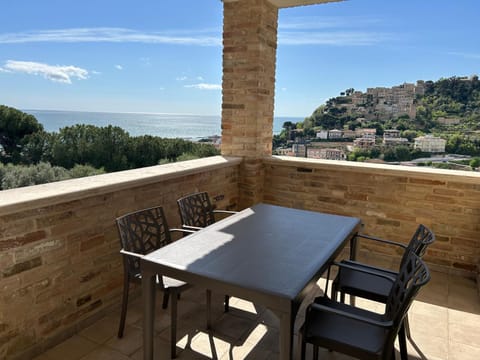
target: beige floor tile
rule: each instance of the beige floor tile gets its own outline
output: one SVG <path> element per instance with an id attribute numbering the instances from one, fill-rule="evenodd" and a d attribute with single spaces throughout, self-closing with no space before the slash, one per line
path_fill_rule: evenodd
<path id="1" fill-rule="evenodd" d="M 480 313 L 480 300 L 477 289 L 468 287 L 452 286 L 449 291 L 448 298 L 448 307 L 451 309 L 478 314 Z"/>
<path id="2" fill-rule="evenodd" d="M 476 347 L 464 344 L 454 342 L 450 342 L 449 347 L 449 360 L 476 360 L 480 359 L 480 347 Z"/>
<path id="3" fill-rule="evenodd" d="M 449 324 L 455 323 L 459 324 L 463 324 L 471 326 L 480 326 L 480 314 L 478 313 L 474 313 L 456 310 L 454 309 L 448 309 L 448 318 Z M 480 302 L 480 298 L 479 296 L 479 300 Z"/>
<path id="4" fill-rule="evenodd" d="M 102 344 L 111 338 L 118 335 L 117 334 L 119 322 L 119 317 L 109 316 L 105 316 L 98 321 L 94 324 L 81 331 L 79 334 L 83 337 L 92 341 L 98 344 Z"/>
<path id="5" fill-rule="evenodd" d="M 102 346 L 85 356 L 80 359 L 83 360 L 129 360 L 129 358 L 125 355 L 115 350 Z M 68 356 L 67 358 L 64 359 L 68 359 Z"/>
<path id="6" fill-rule="evenodd" d="M 220 319 L 212 324 L 212 330 L 214 334 L 218 334 L 220 336 L 225 336 L 233 339 L 238 342 L 243 342 L 249 335 L 256 322 L 255 320 L 242 317 L 234 315 L 229 313 L 225 313 Z"/>
<path id="7" fill-rule="evenodd" d="M 50 360 L 47 356 L 46 354 L 42 354 L 38 356 L 34 358 L 32 359 L 34 360 Z"/>
<path id="8" fill-rule="evenodd" d="M 131 326 L 127 325 L 124 332 L 124 336 L 120 339 L 115 336 L 106 342 L 106 346 L 113 349 L 118 351 L 125 355 L 130 355 L 139 349 L 142 345 L 143 334 L 142 330 Z"/>
<path id="9" fill-rule="evenodd" d="M 218 359 L 222 358 L 224 354 L 228 352 L 231 346 L 231 343 L 209 333 L 205 332 L 199 332 L 193 337 L 189 347 L 189 349 L 198 354 L 207 358 L 212 358 Z"/>
<path id="10" fill-rule="evenodd" d="M 78 335 L 75 335 L 70 338 L 46 352 L 45 354 L 49 360 L 63 360 L 67 359 L 72 360 L 76 360 L 81 358 L 95 349 L 99 347 L 98 344 L 92 341 Z"/>
<path id="11" fill-rule="evenodd" d="M 450 341 L 456 343 L 465 344 L 476 347 L 480 348 L 480 323 L 474 324 L 469 324 L 451 323 L 449 327 L 449 337 Z"/>

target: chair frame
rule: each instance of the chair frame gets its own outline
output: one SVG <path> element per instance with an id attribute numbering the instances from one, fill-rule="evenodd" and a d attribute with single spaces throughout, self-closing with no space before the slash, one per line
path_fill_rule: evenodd
<path id="1" fill-rule="evenodd" d="M 396 278 L 367 269 L 358 269 L 351 265 L 343 263 L 334 263 L 334 265 L 368 273 L 374 276 L 383 278 L 393 283 L 387 300 L 385 314 L 381 315 L 328 299 L 326 295 L 308 306 L 305 318 L 305 323 L 301 331 L 301 359 L 305 360 L 306 346 L 307 342 L 314 344 L 314 359 L 318 359 L 318 347 L 323 345 L 332 350 L 336 350 L 352 356 L 368 359 L 394 359 L 394 339 L 399 335 L 401 358 L 406 360 L 408 356 L 406 349 L 405 336 L 401 336 L 405 331 L 404 319 L 410 306 L 421 287 L 428 283 L 430 276 L 428 269 L 422 259 L 411 251 L 406 258 Z M 315 334 L 310 334 L 311 320 L 313 312 L 325 312 L 349 319 L 353 322 L 360 322 L 369 324 L 373 326 L 389 330 L 381 353 L 369 353 L 367 349 L 355 348 L 355 344 L 348 346 L 340 340 L 327 339 Z M 402 347 L 402 337 L 404 342 Z"/>
<path id="2" fill-rule="evenodd" d="M 222 210 L 217 210 L 210 200 L 208 193 L 204 191 L 205 192 L 197 192 L 186 195 L 178 199 L 177 202 L 182 225 L 182 229 L 197 231 L 216 222 L 215 215 L 220 214 L 231 215 L 236 213 L 236 211 Z M 224 300 L 224 311 L 229 312 L 229 295 L 225 295 Z"/>
<path id="3" fill-rule="evenodd" d="M 372 236 L 358 233 L 356 237 L 402 248 L 404 251 L 400 264 L 400 269 L 403 263 L 411 251 L 421 258 L 424 256 L 428 246 L 435 241 L 435 235 L 429 228 L 422 224 L 419 224 L 412 237 L 408 245 L 401 243 Z M 335 300 L 340 292 L 340 301 L 345 302 L 345 294 L 349 294 L 353 297 L 357 296 L 382 303 L 386 303 L 388 295 L 387 293 L 378 293 L 364 289 L 360 285 L 353 287 L 350 285 L 347 287 L 342 285 L 341 267 L 339 273 L 332 283 L 332 296 Z M 347 270 L 357 271 L 360 269 L 367 269 L 373 272 L 380 273 L 394 278 L 399 275 L 397 271 L 381 268 L 351 260 L 342 260 L 341 264 L 346 264 L 350 265 Z M 405 318 L 405 324 L 406 336 L 413 345 L 413 343 L 407 314 Z M 352 301 L 354 305 L 354 297 Z"/>
<path id="4" fill-rule="evenodd" d="M 162 206 L 157 206 L 129 213 L 117 218 L 116 221 L 120 242 L 122 248 L 120 252 L 123 258 L 124 277 L 121 312 L 119 327 L 117 337 L 123 338 L 128 303 L 130 282 L 140 283 L 141 279 L 140 260 L 147 254 L 172 242 L 170 234 L 174 232 L 179 232 L 183 233 L 187 230 L 181 229 L 169 228 Z M 157 288 L 164 293 L 162 307 L 165 310 L 168 306 L 168 298 L 172 297 L 171 306 L 171 359 L 176 357 L 177 304 L 180 293 L 191 286 L 180 281 L 164 277 L 157 276 Z"/>

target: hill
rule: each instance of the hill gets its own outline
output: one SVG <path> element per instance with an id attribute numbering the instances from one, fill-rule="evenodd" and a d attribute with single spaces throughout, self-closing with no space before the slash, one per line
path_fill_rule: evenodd
<path id="1" fill-rule="evenodd" d="M 311 116 L 306 118 L 302 125 L 307 134 L 311 130 L 347 129 L 353 130 L 358 127 L 371 128 L 377 128 L 377 135 L 382 135 L 384 129 L 411 130 L 426 133 L 437 131 L 444 131 L 446 126 L 465 131 L 474 131 L 480 129 L 480 82 L 477 75 L 470 77 L 453 77 L 436 81 L 426 81 L 420 80 L 415 84 L 406 83 L 390 88 L 379 87 L 375 88 L 369 88 L 366 92 L 356 91 L 352 88 L 329 100 L 314 111 Z"/>

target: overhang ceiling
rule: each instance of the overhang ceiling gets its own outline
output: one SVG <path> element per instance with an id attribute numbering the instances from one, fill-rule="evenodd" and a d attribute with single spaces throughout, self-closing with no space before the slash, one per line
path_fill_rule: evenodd
<path id="1" fill-rule="evenodd" d="M 346 1 L 344 0 L 268 0 L 279 8 L 295 7 L 296 6 L 309 5 L 326 3 L 333 2 Z M 242 0 L 223 0 L 223 2 L 229 2 L 240 1 Z"/>
<path id="2" fill-rule="evenodd" d="M 320 4 L 325 3 L 334 2 L 345 1 L 343 0 L 269 0 L 270 2 L 280 8 L 292 7 L 304 5 Z"/>

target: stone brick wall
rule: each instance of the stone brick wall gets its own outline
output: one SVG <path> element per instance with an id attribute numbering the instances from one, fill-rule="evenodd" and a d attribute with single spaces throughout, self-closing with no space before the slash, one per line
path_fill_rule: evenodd
<path id="1" fill-rule="evenodd" d="M 271 155 L 275 81 L 278 9 L 267 0 L 245 0 L 224 3 L 223 55 L 222 116 L 222 154 L 227 155 L 244 157 L 240 179 L 240 203 L 242 207 L 249 206 L 261 200 L 263 189 L 263 168 L 262 157 Z"/>
<path id="2" fill-rule="evenodd" d="M 123 275 L 118 239 L 114 220 L 117 216 L 139 209 L 159 205 L 163 205 L 171 227 L 178 226 L 179 220 L 176 198 L 194 191 L 207 191 L 220 208 L 236 208 L 238 200 L 238 174 L 240 160 L 225 159 L 220 157 L 205 159 L 110 174 L 93 177 L 0 192 L 0 219 L 0 359 L 31 359 L 35 353 L 67 337 L 99 315 L 112 304 L 119 304 Z M 24 194 L 30 194 L 30 200 L 26 199 Z"/>
<path id="3" fill-rule="evenodd" d="M 465 275 L 473 278 L 477 277 L 480 260 L 480 174 L 475 172 L 446 171 L 371 164 L 301 159 L 281 157 L 272 157 L 266 161 L 264 202 L 296 208 L 360 217 L 363 221 L 365 233 L 407 243 L 418 224 L 422 223 L 431 228 L 436 235 L 436 242 L 429 249 L 425 258 L 432 267 L 438 270 Z M 399 252 L 393 252 L 391 248 L 370 245 L 362 248 L 364 252 L 374 253 L 376 257 L 400 257 Z"/>

